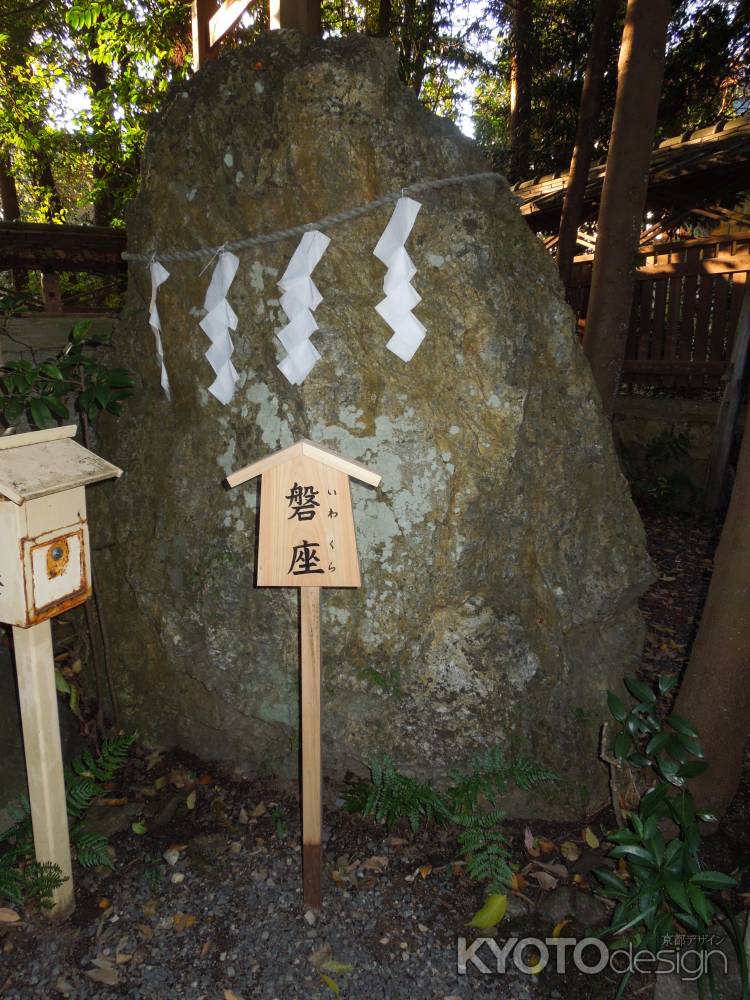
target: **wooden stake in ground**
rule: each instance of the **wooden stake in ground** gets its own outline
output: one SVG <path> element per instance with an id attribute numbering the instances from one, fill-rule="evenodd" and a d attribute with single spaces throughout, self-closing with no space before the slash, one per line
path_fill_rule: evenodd
<path id="1" fill-rule="evenodd" d="M 74 908 L 73 885 L 50 619 L 85 602 L 91 594 L 91 567 L 85 497 L 85 485 L 120 475 L 120 470 L 74 442 L 75 426 L 0 437 L 0 621 L 13 626 L 14 648 L 36 861 L 57 864 L 65 881 L 53 894 L 51 916 L 63 918 Z"/>
<path id="2" fill-rule="evenodd" d="M 318 910 L 321 900 L 321 831 L 322 825 L 321 762 L 321 735 L 320 587 L 357 587 L 361 586 L 348 477 L 376 487 L 382 478 L 371 470 L 305 439 L 227 476 L 227 484 L 232 488 L 261 475 L 261 490 L 257 585 L 300 588 L 300 621 L 303 866 L 304 904 Z"/>

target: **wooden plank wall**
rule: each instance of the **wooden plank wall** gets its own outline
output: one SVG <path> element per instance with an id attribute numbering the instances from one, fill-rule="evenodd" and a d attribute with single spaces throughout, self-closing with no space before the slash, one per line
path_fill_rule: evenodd
<path id="1" fill-rule="evenodd" d="M 76 322 L 83 319 L 91 321 L 89 334 L 110 336 L 116 320 L 115 316 L 67 313 L 57 314 L 34 313 L 26 316 L 7 318 L 0 326 L 0 365 L 5 365 L 12 361 L 22 359 L 40 361 L 54 356 L 66 346 L 70 331 Z"/>
<path id="2" fill-rule="evenodd" d="M 669 244 L 653 244 L 641 248 L 641 266 L 637 269 L 623 380 L 632 384 L 718 388 L 731 356 L 734 337 L 750 270 L 750 231 L 730 235 L 722 235 Z M 592 256 L 576 258 L 572 303 L 582 329 L 587 311 L 591 277 Z"/>

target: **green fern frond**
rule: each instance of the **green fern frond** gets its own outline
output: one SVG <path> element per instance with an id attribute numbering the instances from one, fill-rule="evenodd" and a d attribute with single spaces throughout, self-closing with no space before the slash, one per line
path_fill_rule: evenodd
<path id="1" fill-rule="evenodd" d="M 112 869 L 113 865 L 108 849 L 108 841 L 106 837 L 98 833 L 89 830 L 83 825 L 79 823 L 71 831 L 71 843 L 75 849 L 78 862 L 84 867 L 104 866 Z"/>
<path id="2" fill-rule="evenodd" d="M 523 790 L 529 790 L 539 784 L 546 782 L 553 782 L 558 780 L 557 776 L 552 772 L 540 766 L 530 759 L 519 758 L 512 762 L 511 769 L 512 777 L 517 786 Z"/>
<path id="3" fill-rule="evenodd" d="M 22 865 L 17 863 L 17 859 L 12 859 L 10 853 L 4 853 L 0 858 L 0 900 L 5 900 L 19 907 L 29 900 L 37 900 L 43 906 L 47 907 L 51 905 L 51 895 L 65 880 L 59 867 L 52 863 L 39 864 L 33 861 Z"/>
<path id="4" fill-rule="evenodd" d="M 467 872 L 472 879 L 489 882 L 489 892 L 504 892 L 512 878 L 510 845 L 501 828 L 501 824 L 505 817 L 501 811 L 494 810 L 489 812 L 455 817 L 455 822 L 464 830 L 459 836 L 460 854 L 467 858 Z"/>
<path id="5" fill-rule="evenodd" d="M 52 906 L 52 893 L 68 879 L 63 875 L 59 866 L 50 862 L 41 863 L 31 862 L 23 870 L 23 886 L 24 902 L 33 899 L 38 901 L 42 907 L 48 908 Z"/>
<path id="6" fill-rule="evenodd" d="M 413 832 L 418 832 L 420 826 L 432 820 L 445 821 L 449 816 L 449 810 L 443 797 L 429 782 L 423 782 L 399 772 L 392 758 L 385 754 L 373 760 L 370 767 L 372 779 L 370 787 L 355 785 L 347 794 L 347 807 L 352 811 L 358 811 L 365 815 L 372 815 L 390 831 L 400 820 L 407 820 Z"/>
<path id="7" fill-rule="evenodd" d="M 8 808 L 16 822 L 14 826 L 0 834 L 0 899 L 19 905 L 30 899 L 38 899 L 43 906 L 51 905 L 51 895 L 64 880 L 59 867 L 52 864 L 39 864 L 30 860 L 34 853 L 30 806 L 27 798 L 23 798 L 18 804 Z M 103 783 L 111 780 L 125 762 L 136 736 L 127 735 L 103 740 L 99 754 L 95 759 L 89 751 L 85 751 L 65 770 L 67 808 L 69 816 L 79 821 L 94 799 L 104 791 Z M 85 867 L 100 865 L 113 866 L 107 847 L 109 841 L 103 836 L 88 830 L 79 822 L 71 830 L 71 838 L 79 863 Z"/>

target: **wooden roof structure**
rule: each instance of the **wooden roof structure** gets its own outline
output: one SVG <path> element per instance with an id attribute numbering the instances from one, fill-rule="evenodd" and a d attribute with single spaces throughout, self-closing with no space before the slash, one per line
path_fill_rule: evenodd
<path id="1" fill-rule="evenodd" d="M 646 210 L 655 212 L 688 210 L 699 205 L 721 202 L 750 187 L 750 116 L 742 116 L 664 140 L 654 149 L 651 160 Z M 535 231 L 557 230 L 569 176 L 567 171 L 519 182 L 512 188 L 521 205 L 521 212 Z M 607 161 L 602 161 L 590 167 L 585 197 L 585 212 L 587 217 L 595 217 L 598 209 Z"/>
<path id="2" fill-rule="evenodd" d="M 229 487 L 235 487 L 253 478 L 278 465 L 297 458 L 310 458 L 371 486 L 378 486 L 382 478 L 377 472 L 358 462 L 347 459 L 333 451 L 306 439 L 302 439 L 292 445 L 274 453 L 228 475 L 225 481 Z"/>
<path id="3" fill-rule="evenodd" d="M 76 424 L 44 430 L 0 437 L 0 496 L 18 505 L 30 500 L 111 478 L 118 478 L 123 471 L 71 440 L 77 430 Z"/>

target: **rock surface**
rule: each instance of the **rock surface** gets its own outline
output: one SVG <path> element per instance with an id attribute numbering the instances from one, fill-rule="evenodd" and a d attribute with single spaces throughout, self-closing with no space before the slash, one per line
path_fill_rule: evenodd
<path id="1" fill-rule="evenodd" d="M 389 207 L 329 231 L 332 242 L 314 276 L 323 297 L 314 341 L 323 357 L 301 388 L 289 385 L 275 366 L 285 353 L 274 336 L 284 323 L 277 284 L 296 242 L 244 253 L 228 298 L 239 316 L 234 361 L 242 376 L 233 404 L 224 408 L 205 391 L 214 375 L 203 356 L 209 342 L 198 326 L 209 275 L 204 261 L 172 264 L 158 301 L 175 402 L 164 401 L 147 320 L 147 267 L 135 263 L 116 341 L 118 361 L 134 370 L 144 386 L 123 416 L 103 429 L 103 453 L 127 471 L 120 482 L 91 496 L 99 573 L 109 611 L 112 648 L 127 717 L 145 739 L 293 774 L 298 756 L 297 593 L 253 588 L 257 486 L 224 491 L 225 474 L 305 436 L 371 466 L 384 476 L 379 491 L 352 484 L 363 588 L 323 593 L 324 755 L 326 775 L 338 778 L 379 751 L 390 751 L 404 768 L 437 775 L 491 743 L 529 753 L 565 778 L 554 790 L 544 789 L 542 811 L 561 817 L 606 794 L 606 773 L 597 760 L 597 732 L 607 688 L 616 685 L 639 652 L 643 632 L 635 602 L 651 576 L 641 524 L 632 506 L 553 265 L 524 222 L 505 182 L 485 181 L 428 194 L 409 241 L 427 338 L 408 366 L 384 349 L 391 332 L 372 308 L 380 300 L 384 268 L 371 253 L 390 215 Z M 129 245 L 134 251 L 203 246 L 313 220 L 417 181 L 487 170 L 479 151 L 450 124 L 429 114 L 397 79 L 395 53 L 385 41 L 361 38 L 323 41 L 276 31 L 253 48 L 228 52 L 176 92 L 146 146 L 143 186 L 129 217 Z"/>

